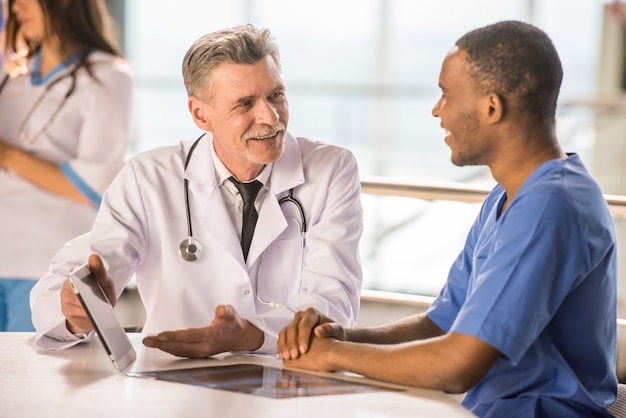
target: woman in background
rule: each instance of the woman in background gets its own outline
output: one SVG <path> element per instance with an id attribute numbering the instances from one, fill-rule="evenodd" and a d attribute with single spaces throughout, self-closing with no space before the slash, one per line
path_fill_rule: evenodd
<path id="1" fill-rule="evenodd" d="M 103 0 L 9 0 L 6 19 L 3 67 L 0 71 L 0 331 L 33 331 L 29 303 L 29 294 L 36 281 L 46 270 L 52 256 L 68 240 L 89 230 L 94 219 L 101 195 L 122 165 L 131 140 L 132 74 L 111 34 L 111 19 Z"/>

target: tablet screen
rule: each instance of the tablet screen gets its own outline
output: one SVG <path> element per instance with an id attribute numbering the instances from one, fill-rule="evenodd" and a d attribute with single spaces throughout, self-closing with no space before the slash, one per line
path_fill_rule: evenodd
<path id="1" fill-rule="evenodd" d="M 388 391 L 397 391 L 401 390 L 367 383 L 362 383 L 331 377 L 291 370 L 252 364 L 234 364 L 231 365 L 169 370 L 151 371 L 126 373 L 127 376 L 140 377 L 236 392 L 274 398 L 285 398 Z"/>

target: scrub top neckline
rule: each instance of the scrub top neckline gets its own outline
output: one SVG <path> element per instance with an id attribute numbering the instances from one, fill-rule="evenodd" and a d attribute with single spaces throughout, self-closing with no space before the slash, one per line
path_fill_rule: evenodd
<path id="1" fill-rule="evenodd" d="M 77 62 L 79 58 L 79 54 L 74 54 L 56 66 L 51 70 L 43 77 L 41 75 L 41 68 L 42 54 L 41 49 L 35 55 L 33 71 L 31 77 L 31 84 L 34 86 L 38 86 L 46 83 L 52 78 L 60 72 Z"/>

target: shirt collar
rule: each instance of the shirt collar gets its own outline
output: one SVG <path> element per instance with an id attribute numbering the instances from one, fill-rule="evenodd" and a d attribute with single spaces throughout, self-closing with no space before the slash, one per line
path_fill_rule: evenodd
<path id="1" fill-rule="evenodd" d="M 223 185 L 225 181 L 227 181 L 229 177 L 234 176 L 226 167 L 216 154 L 213 144 L 213 141 L 211 141 L 211 156 L 215 169 L 216 179 L 218 184 Z M 266 165 L 258 176 L 253 180 L 257 180 L 263 184 L 264 188 L 269 188 L 269 180 L 272 170 L 274 162 Z"/>

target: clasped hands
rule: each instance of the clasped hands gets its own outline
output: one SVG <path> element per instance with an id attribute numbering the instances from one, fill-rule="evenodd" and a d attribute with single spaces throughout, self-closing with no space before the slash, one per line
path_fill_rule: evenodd
<path id="1" fill-rule="evenodd" d="M 313 308 L 309 308 L 304 311 L 297 312 L 290 324 L 280 332 L 277 345 L 278 353 L 286 366 L 305 369 L 330 372 L 336 369 L 333 365 L 331 357 L 333 352 L 333 345 L 338 344 L 338 341 L 347 341 L 346 331 L 341 324 L 335 322 L 330 318 L 322 314 Z"/>

